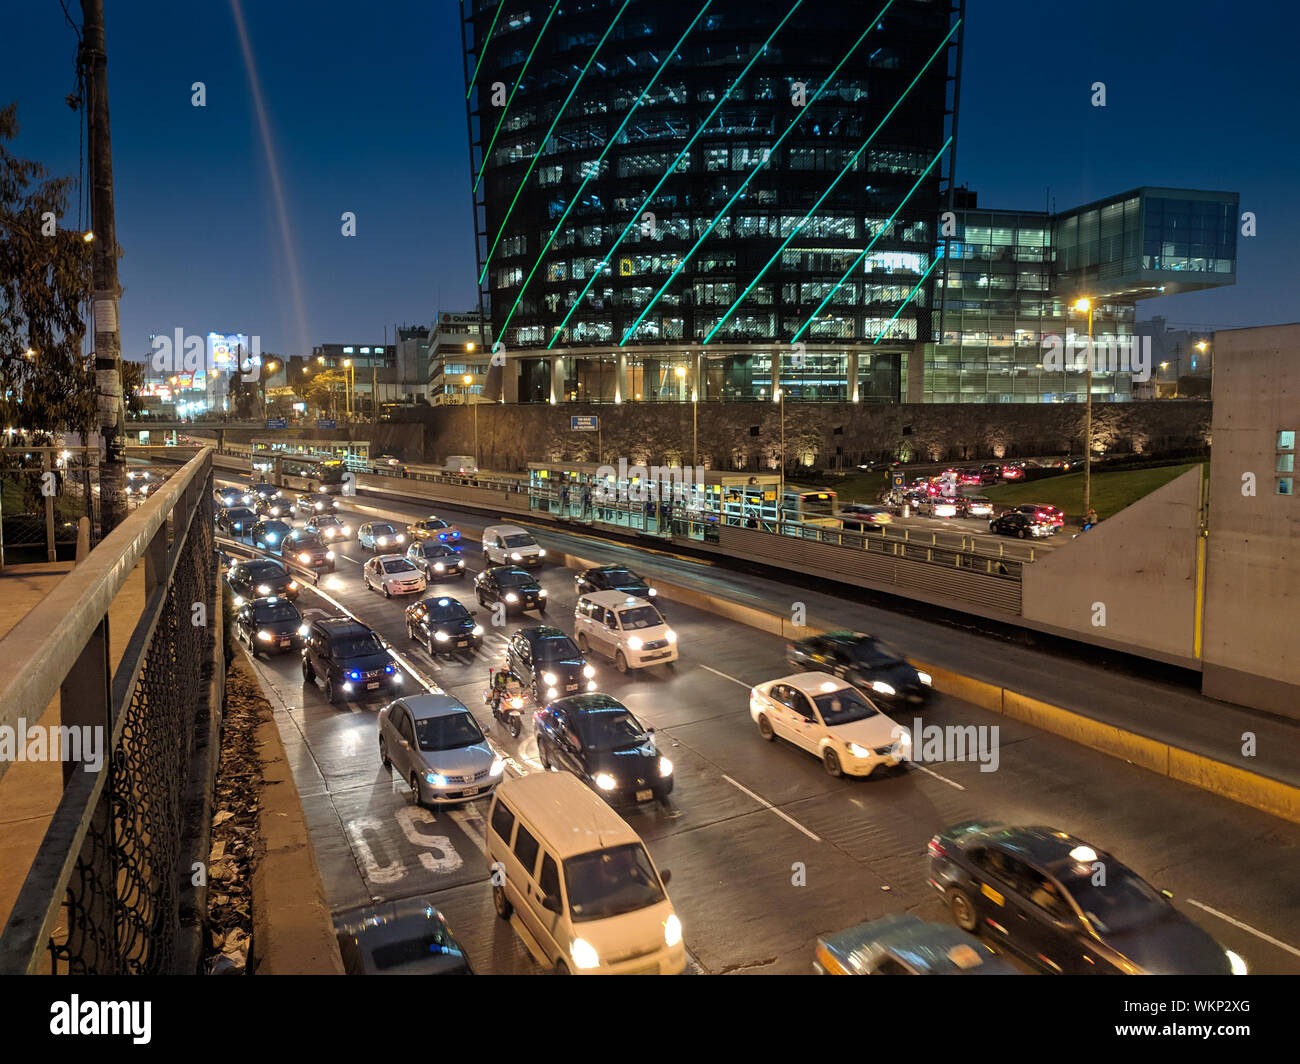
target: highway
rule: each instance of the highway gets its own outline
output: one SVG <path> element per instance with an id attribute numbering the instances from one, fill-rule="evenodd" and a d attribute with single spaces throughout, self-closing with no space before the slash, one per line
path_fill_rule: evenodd
<path id="1" fill-rule="evenodd" d="M 922 712 L 895 715 L 900 723 L 980 725 L 1000 729 L 997 771 L 971 761 L 916 764 L 872 780 L 834 779 L 812 755 L 760 738 L 747 710 L 750 685 L 787 674 L 783 639 L 676 603 L 662 603 L 682 647 L 678 667 L 622 676 L 604 659 L 594 659 L 600 689 L 620 698 L 656 735 L 676 768 L 671 807 L 643 806 L 625 814 L 661 867 L 674 873 L 669 893 L 682 920 L 693 972 L 808 973 L 817 936 L 904 909 L 945 923 L 952 920 L 926 880 L 926 843 L 939 828 L 977 817 L 1060 827 L 1110 851 L 1174 897 L 1181 909 L 1258 972 L 1300 973 L 1300 896 L 1280 885 L 1300 882 L 1300 827 L 1159 776 L 941 694 Z M 432 893 L 480 973 L 539 972 L 513 931 L 494 915 L 481 844 L 487 801 L 434 810 L 415 808 L 409 788 L 385 770 L 379 761 L 375 718 L 380 699 L 329 706 L 321 689 L 304 686 L 297 655 L 259 659 L 255 667 L 273 704 L 309 822 L 328 902 L 334 911 L 366 902 Z M 547 564 L 538 575 L 551 603 L 544 619 L 530 613 L 492 629 L 491 610 L 479 610 L 487 632 L 482 655 L 434 660 L 405 634 L 403 603 L 364 589 L 359 568 L 369 555 L 353 541 L 336 547 L 338 571 L 323 578 L 318 592 L 306 584 L 298 604 L 307 617 L 351 613 L 387 638 L 413 676 L 409 688 L 439 687 L 466 703 L 485 727 L 492 721 L 481 697 L 489 663 L 499 663 L 509 632 L 541 621 L 572 631 L 573 571 Z M 754 585 L 775 611 L 810 597 L 806 589 L 751 579 L 691 560 L 656 556 L 573 533 L 541 531 L 537 538 L 549 552 L 669 570 L 677 583 Z M 438 514 L 461 527 L 469 576 L 431 587 L 476 609 L 471 577 L 482 565 L 478 541 L 485 517 L 443 508 Z M 920 640 L 953 637 L 939 625 L 863 607 L 861 625 L 911 651 Z M 496 726 L 488 732 L 516 773 L 540 771 L 530 720 L 516 742 Z M 347 499 L 349 524 L 383 517 L 400 523 L 429 513 L 423 506 Z M 1015 653 L 1050 671 L 1052 658 L 1017 647 Z"/>

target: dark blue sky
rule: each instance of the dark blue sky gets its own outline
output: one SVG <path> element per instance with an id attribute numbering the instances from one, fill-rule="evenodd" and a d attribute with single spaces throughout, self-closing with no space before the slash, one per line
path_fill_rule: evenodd
<path id="1" fill-rule="evenodd" d="M 281 220 L 234 17 L 229 0 L 108 0 L 107 17 L 110 87 L 125 355 L 143 357 L 150 333 L 239 331 L 262 336 L 263 350 L 290 354 L 323 342 L 379 342 L 394 323 L 428 322 L 436 312 L 475 304 L 463 80 L 455 0 L 386 0 L 373 4 L 244 0 L 243 11 L 269 123 L 300 282 L 300 310 L 281 238 Z M 1200 0 L 1094 0 L 1085 6 L 1029 0 L 969 0 L 957 178 L 979 192 L 981 205 L 1041 209 L 1049 186 L 1059 209 L 1145 184 L 1239 191 L 1243 208 L 1258 215 L 1258 237 L 1239 240 L 1238 284 L 1232 288 L 1145 301 L 1138 315 L 1217 328 L 1300 320 L 1296 262 L 1300 83 L 1287 4 L 1228 5 Z M 75 39 L 57 0 L 6 1 L 4 45 L 0 51 L 0 102 L 19 102 L 18 154 L 40 160 L 55 174 L 77 173 L 78 120 L 63 101 L 73 85 Z M 1090 85 L 1106 82 L 1108 107 L 1090 106 Z M 358 236 L 342 237 L 340 214 L 356 212 Z M 190 85 L 206 83 L 207 107 L 192 108 Z M 78 0 L 65 0 L 79 22 Z"/>

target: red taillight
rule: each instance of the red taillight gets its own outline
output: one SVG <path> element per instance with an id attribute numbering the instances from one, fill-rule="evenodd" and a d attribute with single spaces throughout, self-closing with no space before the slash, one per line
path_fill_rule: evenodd
<path id="1" fill-rule="evenodd" d="M 928 853 L 931 858 L 943 858 L 947 856 L 947 852 L 937 836 L 928 843 Z"/>

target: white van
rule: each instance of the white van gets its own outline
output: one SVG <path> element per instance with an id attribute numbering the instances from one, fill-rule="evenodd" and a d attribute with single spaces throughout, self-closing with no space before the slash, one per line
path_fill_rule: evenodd
<path id="1" fill-rule="evenodd" d="M 444 472 L 459 474 L 471 474 L 479 471 L 473 457 L 466 455 L 452 455 L 447 458 L 442 468 Z"/>
<path id="2" fill-rule="evenodd" d="M 658 664 L 672 665 L 678 658 L 677 637 L 656 607 L 648 600 L 630 596 L 618 591 L 601 591 L 581 596 L 575 608 L 575 639 L 583 653 L 595 652 L 613 660 L 621 673 Z"/>
<path id="3" fill-rule="evenodd" d="M 489 813 L 485 848 L 492 868 L 494 906 L 503 920 L 517 914 L 516 930 L 537 961 L 558 974 L 682 974 L 686 960 L 681 926 L 666 891 L 670 873 L 660 874 L 639 836 L 606 802 L 571 773 L 550 772 L 504 780 L 495 791 Z"/>
<path id="4" fill-rule="evenodd" d="M 517 565 L 532 566 L 539 565 L 546 555 L 546 551 L 540 547 L 530 533 L 521 527 L 510 525 L 493 525 L 485 528 L 482 537 L 482 547 L 486 563 L 493 565 Z"/>

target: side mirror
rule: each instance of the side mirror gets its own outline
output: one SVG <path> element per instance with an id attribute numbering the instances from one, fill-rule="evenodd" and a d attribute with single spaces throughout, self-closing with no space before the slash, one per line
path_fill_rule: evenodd
<path id="1" fill-rule="evenodd" d="M 664 886 L 667 886 L 670 882 L 672 878 L 672 874 L 671 870 L 663 870 L 660 875 L 661 881 Z"/>
<path id="2" fill-rule="evenodd" d="M 541 903 L 543 908 L 553 913 L 557 914 L 561 914 L 561 906 L 560 901 L 554 894 L 547 894 L 543 896 Z"/>
<path id="3" fill-rule="evenodd" d="M 655 734 L 655 728 L 652 726 L 647 729 L 647 734 L 651 735 Z"/>

